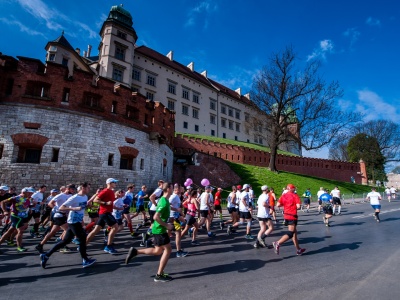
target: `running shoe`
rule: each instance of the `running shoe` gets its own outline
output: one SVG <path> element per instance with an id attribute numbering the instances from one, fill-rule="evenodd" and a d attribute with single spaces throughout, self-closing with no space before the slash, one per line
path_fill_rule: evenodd
<path id="1" fill-rule="evenodd" d="M 17 251 L 20 252 L 25 252 L 29 249 L 22 247 L 17 247 Z"/>
<path id="2" fill-rule="evenodd" d="M 126 219 L 124 219 L 123 222 L 124 227 L 127 227 L 128 225 L 128 223 Z"/>
<path id="3" fill-rule="evenodd" d="M 141 224 L 137 224 L 135 230 L 137 231 L 142 227 L 144 226 Z"/>
<path id="4" fill-rule="evenodd" d="M 157 275 L 159 274 L 157 274 L 154 279 L 155 282 L 168 282 L 172 280 L 173 278 L 170 276 L 166 274 Z"/>
<path id="5" fill-rule="evenodd" d="M 176 256 L 177 258 L 182 257 L 186 257 L 188 254 L 189 253 L 182 250 L 180 250 L 176 252 Z"/>
<path id="6" fill-rule="evenodd" d="M 379 223 L 380 221 L 380 219 L 375 220 Z"/>
<path id="7" fill-rule="evenodd" d="M 306 250 L 307 249 L 301 248 L 296 251 L 297 256 L 301 256 Z"/>
<path id="8" fill-rule="evenodd" d="M 137 256 L 137 250 L 133 247 L 132 246 L 129 250 L 127 255 L 125 259 L 125 264 L 128 264 L 130 260 L 136 256 Z"/>
<path id="9" fill-rule="evenodd" d="M 82 266 L 84 268 L 88 267 L 92 265 L 96 262 L 96 259 L 91 259 L 89 257 L 86 261 L 86 259 L 83 259 Z"/>
<path id="10" fill-rule="evenodd" d="M 279 255 L 279 250 L 280 246 L 278 242 L 273 242 L 273 245 L 272 243 L 274 250 L 274 252 Z"/>
<path id="11" fill-rule="evenodd" d="M 193 232 L 193 228 L 189 228 L 188 233 L 189 231 L 189 236 L 192 237 Z"/>
<path id="12" fill-rule="evenodd" d="M 245 238 L 247 239 L 252 240 L 255 238 L 251 235 L 247 235 L 246 233 Z"/>
<path id="13" fill-rule="evenodd" d="M 225 224 L 222 222 L 221 221 L 219 225 L 221 230 L 223 230 Z"/>
<path id="14" fill-rule="evenodd" d="M 266 247 L 266 245 L 263 239 L 259 238 L 257 238 L 258 244 L 262 246 L 262 247 Z"/>
<path id="15" fill-rule="evenodd" d="M 35 235 L 35 231 L 34 233 L 33 227 L 29 232 L 29 233 L 32 239 Z"/>
<path id="16" fill-rule="evenodd" d="M 216 234 L 214 233 L 209 233 L 207 234 L 209 238 L 212 238 L 216 236 Z"/>
<path id="17" fill-rule="evenodd" d="M 40 254 L 41 263 L 40 263 L 42 268 L 44 269 L 46 268 L 46 264 L 49 258 L 50 257 L 48 257 L 43 253 L 44 254 Z"/>
<path id="18" fill-rule="evenodd" d="M 72 243 L 76 244 L 74 245 L 79 245 L 80 243 L 79 239 L 75 238 L 72 240 Z"/>
<path id="19" fill-rule="evenodd" d="M 10 247 L 16 246 L 16 245 L 13 240 L 8 240 L 7 242 L 7 246 L 12 246 Z"/>
<path id="20" fill-rule="evenodd" d="M 35 246 L 35 248 L 41 255 L 44 251 L 43 250 L 43 245 L 39 244 Z"/>
<path id="21" fill-rule="evenodd" d="M 110 254 L 114 254 L 113 255 L 118 253 L 113 246 L 107 246 L 104 248 L 104 252 L 106 252 Z"/>
<path id="22" fill-rule="evenodd" d="M 140 235 L 139 234 L 138 232 L 132 232 L 131 235 L 132 237 L 136 237 Z"/>
<path id="23" fill-rule="evenodd" d="M 230 224 L 227 229 L 227 234 L 230 235 L 232 234 L 232 227 Z"/>
<path id="24" fill-rule="evenodd" d="M 252 246 L 254 246 L 254 248 L 258 249 L 260 246 L 259 242 L 257 240 L 256 243 Z"/>
<path id="25" fill-rule="evenodd" d="M 57 243 L 63 240 L 59 237 L 57 237 L 56 240 Z"/>
<path id="26" fill-rule="evenodd" d="M 104 237 L 108 237 L 109 232 L 108 229 L 105 229 L 104 232 Z"/>
<path id="27" fill-rule="evenodd" d="M 67 247 L 66 247 L 62 248 L 58 251 L 61 253 L 69 253 L 73 251 L 69 248 Z"/>
<path id="28" fill-rule="evenodd" d="M 199 246 L 200 244 L 197 240 L 193 240 L 191 243 L 192 246 Z"/>

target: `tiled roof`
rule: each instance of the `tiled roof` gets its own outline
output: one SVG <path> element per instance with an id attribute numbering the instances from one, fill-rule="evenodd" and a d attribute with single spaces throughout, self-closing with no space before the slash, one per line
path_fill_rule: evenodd
<path id="1" fill-rule="evenodd" d="M 62 45 L 68 49 L 73 50 L 71 51 L 75 51 L 74 49 L 64 36 L 63 34 L 56 39 L 56 40 L 50 42 L 57 43 L 58 43 Z"/>

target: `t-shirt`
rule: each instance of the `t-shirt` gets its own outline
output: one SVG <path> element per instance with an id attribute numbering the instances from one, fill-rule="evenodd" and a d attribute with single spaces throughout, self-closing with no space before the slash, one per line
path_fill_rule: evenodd
<path id="1" fill-rule="evenodd" d="M 124 201 L 125 195 L 124 197 L 116 199 L 113 203 L 113 211 L 112 213 L 116 220 L 117 219 L 121 219 L 122 217 L 122 210 L 115 209 L 118 208 L 122 209 L 124 206 Z"/>
<path id="2" fill-rule="evenodd" d="M 160 198 L 163 194 L 163 192 L 161 188 L 157 188 L 153 193 L 154 194 L 156 199 L 155 201 L 157 204 Z M 157 206 L 155 205 L 150 201 L 151 204 L 150 209 L 152 211 L 157 211 Z"/>
<path id="3" fill-rule="evenodd" d="M 63 205 L 67 207 L 81 207 L 81 210 L 77 211 L 69 211 L 67 222 L 69 224 L 81 223 L 82 222 L 84 217 L 85 209 L 87 205 L 88 198 L 87 195 L 82 195 L 76 194 L 72 196 L 71 196 Z"/>
<path id="4" fill-rule="evenodd" d="M 269 192 L 268 194 L 270 203 L 269 204 L 271 208 L 274 208 L 275 204 L 276 197 L 274 193 L 273 192 Z"/>
<path id="5" fill-rule="evenodd" d="M 217 191 L 215 195 L 215 200 L 214 204 L 216 205 L 220 205 L 221 203 L 220 204 L 221 196 L 221 192 L 219 191 Z"/>
<path id="6" fill-rule="evenodd" d="M 33 203 L 36 203 L 32 209 L 33 211 L 38 212 L 40 211 L 41 205 L 42 202 L 44 197 L 43 193 L 36 191 L 31 197 Z"/>
<path id="7" fill-rule="evenodd" d="M 19 196 L 15 196 L 11 198 L 12 200 L 10 201 L 11 205 L 11 214 L 15 216 L 17 216 L 21 218 L 25 218 L 28 217 L 29 212 L 30 200 L 20 195 Z"/>
<path id="8" fill-rule="evenodd" d="M 319 198 L 320 201 L 321 199 L 322 203 L 326 204 L 330 203 L 331 199 L 332 201 L 332 197 L 331 195 L 327 193 L 323 193 Z"/>
<path id="9" fill-rule="evenodd" d="M 298 195 L 291 192 L 286 192 L 288 193 L 283 194 L 279 200 L 278 202 L 284 207 L 284 219 L 289 220 L 296 220 L 298 219 L 297 212 L 297 205 L 301 203 L 300 199 Z"/>
<path id="10" fill-rule="evenodd" d="M 317 193 L 317 198 L 319 199 L 321 195 L 325 193 L 323 190 L 319 190 Z"/>
<path id="11" fill-rule="evenodd" d="M 393 187 L 391 188 L 390 189 L 390 190 L 392 194 L 396 193 L 396 189 Z"/>
<path id="12" fill-rule="evenodd" d="M 390 189 L 388 187 L 386 190 L 385 188 L 385 193 L 388 195 L 392 194 L 391 193 Z"/>
<path id="13" fill-rule="evenodd" d="M 340 190 L 336 189 L 335 189 L 331 191 L 331 194 L 333 197 L 340 198 Z"/>
<path id="14" fill-rule="evenodd" d="M 103 202 L 107 202 L 111 201 L 112 204 L 115 200 L 115 194 L 113 190 L 106 188 L 105 188 L 98 194 L 98 198 Z M 113 209 L 113 205 L 110 205 L 100 204 L 99 214 L 112 213 Z"/>
<path id="15" fill-rule="evenodd" d="M 55 205 L 53 208 L 54 217 L 57 218 L 64 217 L 66 214 L 66 212 L 61 212 L 60 213 L 59 208 L 73 195 L 69 194 L 62 193 L 57 195 L 53 198 Z"/>
<path id="16" fill-rule="evenodd" d="M 167 222 L 168 219 L 170 215 L 170 204 L 168 200 L 163 196 L 159 199 L 156 209 L 156 212 L 160 214 L 160 217 L 162 221 Z M 167 228 L 161 225 L 155 220 L 154 221 L 152 228 L 152 233 L 155 234 L 162 234 L 167 232 Z"/>
<path id="17" fill-rule="evenodd" d="M 258 206 L 257 217 L 262 218 L 270 218 L 269 209 L 269 195 L 267 194 L 262 193 L 259 197 L 257 203 Z M 267 207 L 264 207 L 264 203 L 268 203 Z"/>
<path id="18" fill-rule="evenodd" d="M 303 197 L 307 198 L 311 198 L 311 192 L 308 190 L 306 190 L 303 195 Z"/>
<path id="19" fill-rule="evenodd" d="M 235 194 L 236 193 L 232 192 L 228 195 L 227 202 L 227 208 L 231 208 L 236 206 L 232 203 L 232 198 L 233 198 Z M 236 202 L 236 199 L 235 200 Z"/>
<path id="20" fill-rule="evenodd" d="M 132 206 L 133 198 L 133 193 L 131 192 L 126 192 L 125 194 L 124 203 L 127 207 L 131 207 Z"/>
<path id="21" fill-rule="evenodd" d="M 380 205 L 380 201 L 379 201 L 381 197 L 379 193 L 377 192 L 370 192 L 367 194 L 367 198 L 369 198 L 371 206 L 372 205 Z"/>
<path id="22" fill-rule="evenodd" d="M 175 195 L 174 193 L 170 196 L 169 201 L 171 207 L 176 209 L 180 207 L 181 203 L 180 197 L 176 194 Z M 177 212 L 172 210 L 170 212 L 170 217 L 174 217 L 174 213 Z"/>
<path id="23" fill-rule="evenodd" d="M 140 198 L 143 197 L 146 195 L 146 191 L 145 193 L 142 189 L 141 191 L 139 191 L 137 195 L 137 199 L 136 206 L 138 207 L 144 205 L 144 198 Z"/>
<path id="24" fill-rule="evenodd" d="M 208 192 L 203 192 L 200 197 L 200 210 L 207 210 L 209 209 L 208 204 L 208 203 L 212 202 L 210 200 L 211 194 L 207 193 Z"/>
<path id="25" fill-rule="evenodd" d="M 241 199 L 239 203 L 239 211 L 244 212 L 248 212 L 248 206 L 250 201 L 250 197 L 248 192 L 247 191 L 243 191 L 241 194 L 240 199 Z M 243 202 L 244 199 L 245 205 Z"/>

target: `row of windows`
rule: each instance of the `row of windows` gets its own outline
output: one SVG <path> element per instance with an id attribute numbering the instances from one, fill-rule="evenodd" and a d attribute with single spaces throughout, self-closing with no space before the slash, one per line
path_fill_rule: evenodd
<path id="1" fill-rule="evenodd" d="M 227 124 L 230 130 L 237 130 L 235 131 L 240 132 L 240 123 L 232 122 L 234 121 L 223 119 L 222 117 L 221 122 L 221 127 L 226 128 L 227 128 Z"/>
<path id="2" fill-rule="evenodd" d="M 240 120 L 240 111 L 231 107 L 227 106 L 223 104 L 221 104 L 221 112 L 222 114 L 226 114 L 231 117 L 235 117 L 235 118 Z"/>

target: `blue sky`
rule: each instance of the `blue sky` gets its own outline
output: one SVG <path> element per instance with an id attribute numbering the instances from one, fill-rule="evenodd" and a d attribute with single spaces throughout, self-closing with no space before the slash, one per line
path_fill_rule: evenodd
<path id="1" fill-rule="evenodd" d="M 241 87 L 244 94 L 250 90 L 253 76 L 267 63 L 271 53 L 279 51 L 289 45 L 293 46 L 299 58 L 299 66 L 315 56 L 323 61 L 321 72 L 326 81 L 338 80 L 344 91 L 344 96 L 338 100 L 338 109 L 357 111 L 365 114 L 365 120 L 384 119 L 400 122 L 400 58 L 400 3 L 393 0 L 312 1 L 308 0 L 216 0 L 212 1 L 180 0 L 139 0 L 117 1 L 104 0 L 66 1 L 36 0 L 1 0 L 0 5 L 0 32 L 2 39 L 0 51 L 8 55 L 33 57 L 44 61 L 45 54 L 44 47 L 48 41 L 56 39 L 63 31 L 74 48 L 86 49 L 88 44 L 93 45 L 92 55 L 96 55 L 100 38 L 98 32 L 112 5 L 122 4 L 133 16 L 134 27 L 139 37 L 137 44 L 148 46 L 163 54 L 174 51 L 174 59 L 184 64 L 195 63 L 195 70 L 199 72 L 207 70 L 208 76 L 233 89 Z M 327 158 L 327 148 L 321 151 L 308 153 L 307 156 Z"/>

